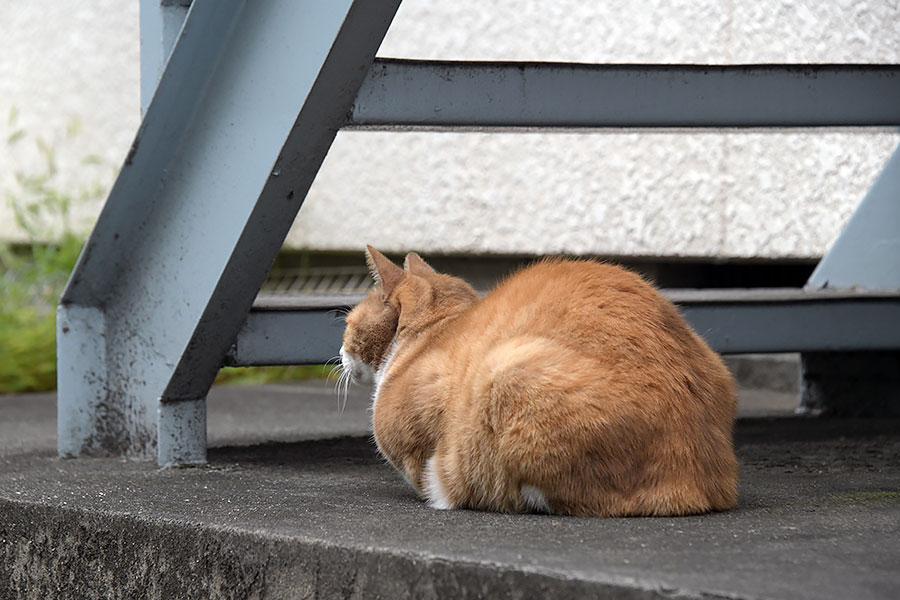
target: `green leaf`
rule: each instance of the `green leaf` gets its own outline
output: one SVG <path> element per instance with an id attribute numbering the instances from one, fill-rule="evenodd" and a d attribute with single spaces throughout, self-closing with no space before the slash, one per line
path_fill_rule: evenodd
<path id="1" fill-rule="evenodd" d="M 81 133 L 82 127 L 82 122 L 79 116 L 73 116 L 70 120 L 66 130 L 66 135 L 69 139 L 75 137 Z"/>
<path id="2" fill-rule="evenodd" d="M 9 134 L 6 141 L 9 146 L 14 145 L 24 137 L 25 137 L 25 133 L 23 129 L 18 129 Z"/>

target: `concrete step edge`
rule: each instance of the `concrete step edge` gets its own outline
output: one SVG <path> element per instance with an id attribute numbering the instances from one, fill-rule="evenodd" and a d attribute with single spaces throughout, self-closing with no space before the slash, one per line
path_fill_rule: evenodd
<path id="1" fill-rule="evenodd" d="M 0 597 L 40 598 L 53 597 L 92 597 L 205 598 L 216 597 L 291 598 L 372 597 L 395 598 L 552 598 L 597 597 L 616 599 L 727 598 L 735 597 L 669 588 L 657 582 L 628 579 L 604 581 L 570 578 L 511 565 L 469 561 L 434 555 L 400 553 L 388 550 L 333 544 L 326 540 L 242 530 L 170 519 L 104 511 L 93 511 L 0 498 Z"/>

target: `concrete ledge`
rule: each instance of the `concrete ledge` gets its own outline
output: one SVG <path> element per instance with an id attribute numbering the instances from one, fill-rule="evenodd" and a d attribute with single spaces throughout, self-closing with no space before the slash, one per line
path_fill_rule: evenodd
<path id="1" fill-rule="evenodd" d="M 398 476 L 377 457 L 366 437 L 213 449 L 208 467 L 159 470 L 150 465 L 110 459 L 59 460 L 48 453 L 6 457 L 0 477 L 0 597 L 306 598 L 371 597 L 394 598 L 567 598 L 583 596 L 618 598 L 893 598 L 900 587 L 900 495 L 900 421 L 822 421 L 796 420 L 743 420 L 737 429 L 742 470 L 741 504 L 734 511 L 697 517 L 642 519 L 581 519 L 535 515 L 505 515 L 467 511 L 432 511 L 416 499 Z"/>
<path id="2" fill-rule="evenodd" d="M 639 519 L 594 519 L 432 510 L 419 501 L 400 477 L 377 456 L 368 437 L 367 389 L 353 391 L 342 414 L 328 385 L 218 387 L 210 399 L 210 463 L 204 467 L 158 470 L 154 465 L 111 458 L 64 460 L 56 458 L 50 395 L 0 399 L 0 598 L 96 597 L 225 598 L 730 598 L 823 600 L 849 598 L 894 600 L 900 585 L 900 420 L 764 418 L 738 420 L 735 441 L 742 469 L 741 500 L 736 510 L 696 517 Z M 742 396 L 748 411 L 775 405 L 779 394 Z"/>
<path id="3" fill-rule="evenodd" d="M 286 539 L 270 535 L 139 518 L 134 516 L 0 501 L 0 540 L 4 541 L 0 555 L 0 576 L 10 597 L 42 599 L 57 597 L 80 598 L 275 598 L 279 599 L 373 597 L 401 599 L 434 598 L 524 598 L 571 597 L 640 598 L 674 597 L 664 589 L 639 590 L 632 582 L 608 583 L 567 579 L 503 566 L 397 553 L 373 548 L 338 547 L 323 540 Z"/>
<path id="4" fill-rule="evenodd" d="M 664 589 L 639 591 L 631 585 L 570 580 L 496 566 L 380 552 L 375 550 L 334 547 L 320 541 L 289 541 L 241 532 L 194 529 L 177 524 L 141 522 L 126 516 L 89 515 L 75 511 L 32 506 L 14 508 L 0 504 L 0 513 L 15 513 L 19 520 L 3 525 L 4 534 L 33 538 L 24 544 L 6 546 L 5 565 L 15 565 L 7 574 L 11 591 L 20 597 L 44 599 L 62 592 L 67 597 L 236 598 L 328 598 L 332 597 L 445 598 L 575 597 L 585 595 L 619 598 L 681 597 Z M 40 523 L 40 531 L 35 532 L 34 523 Z"/>

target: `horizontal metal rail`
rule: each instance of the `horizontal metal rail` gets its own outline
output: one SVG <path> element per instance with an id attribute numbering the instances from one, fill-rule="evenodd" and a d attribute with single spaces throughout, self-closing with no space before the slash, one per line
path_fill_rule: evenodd
<path id="1" fill-rule="evenodd" d="M 674 302 L 691 325 L 715 350 L 723 354 L 769 352 L 889 350 L 900 349 L 900 294 L 815 292 L 777 289 L 773 290 L 664 290 L 664 294 Z M 361 295 L 315 295 L 295 296 L 283 295 L 258 298 L 226 359 L 226 366 L 243 366 L 323 363 L 337 355 L 344 327 L 342 312 L 360 301 Z"/>
<path id="2" fill-rule="evenodd" d="M 307 364 L 322 364 L 338 355 L 345 325 L 343 315 L 347 310 L 363 299 L 364 295 L 275 294 L 259 296 L 224 361 L 224 366 L 253 366 Z"/>
<path id="3" fill-rule="evenodd" d="M 682 314 L 698 334 L 705 338 L 712 348 L 723 354 L 758 353 L 887 350 L 900 349 L 900 295 L 892 293 L 847 293 L 770 290 L 723 290 L 693 292 L 675 291 L 666 294 L 679 308 Z"/>
<path id="4" fill-rule="evenodd" d="M 667 65 L 608 65 L 557 63 L 444 62 L 377 59 L 366 77 L 345 127 L 384 130 L 506 130 L 636 128 L 792 128 L 833 127 L 900 127 L 900 65 Z"/>

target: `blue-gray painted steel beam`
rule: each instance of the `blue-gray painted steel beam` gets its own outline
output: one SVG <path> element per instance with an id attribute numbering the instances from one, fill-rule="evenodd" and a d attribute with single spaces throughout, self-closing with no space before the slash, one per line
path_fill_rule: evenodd
<path id="1" fill-rule="evenodd" d="M 322 364 L 338 356 L 345 324 L 342 315 L 365 297 L 361 295 L 351 294 L 342 295 L 336 294 L 324 295 L 306 294 L 302 295 L 261 295 L 254 304 L 224 361 L 224 366 L 249 366 L 311 364 Z"/>
<path id="2" fill-rule="evenodd" d="M 900 294 L 847 294 L 778 289 L 774 290 L 665 290 L 665 295 L 674 301 L 691 326 L 717 351 L 724 354 L 767 352 L 886 350 L 900 349 Z M 357 303 L 363 296 L 284 296 L 263 296 L 255 303 L 225 360 L 227 366 L 243 366 L 323 363 L 337 355 L 344 327 L 340 314 Z"/>
<path id="3" fill-rule="evenodd" d="M 205 397 L 226 352 L 231 345 L 352 102 L 400 1 L 194 0 L 131 150 L 61 299 L 58 314 L 59 451 L 61 455 L 122 454 L 167 464 L 205 461 Z"/>
<path id="4" fill-rule="evenodd" d="M 702 292 L 691 295 L 670 294 L 687 321 L 716 351 L 723 354 L 831 351 L 900 350 L 900 294 L 852 294 L 775 291 L 745 294 L 739 291 Z"/>
<path id="5" fill-rule="evenodd" d="M 526 129 L 673 128 L 900 127 L 900 65 L 608 65 L 545 63 L 501 63 L 377 60 L 361 88 L 346 126 L 365 129 L 482 130 Z"/>
<path id="6" fill-rule="evenodd" d="M 192 0 L 140 0 L 140 49 L 141 71 L 141 115 L 145 114 L 167 62 L 187 15 Z"/>
<path id="7" fill-rule="evenodd" d="M 807 282 L 807 289 L 846 289 L 900 291 L 900 147 L 893 154 L 833 245 L 819 263 Z"/>
<path id="8" fill-rule="evenodd" d="M 900 147 L 894 152 L 879 176 L 823 259 L 819 263 L 807 282 L 805 290 L 875 290 L 885 292 L 900 292 Z M 841 348 L 808 348 L 801 358 L 801 390 L 799 412 L 817 414 L 827 411 L 845 415 L 890 415 L 897 410 L 890 403 L 900 395 L 896 370 L 896 353 L 867 354 L 865 378 L 859 379 L 860 357 L 833 352 Z M 900 331 L 900 316 L 871 312 L 868 320 L 858 323 L 859 330 L 851 328 L 842 331 L 845 336 L 859 336 L 861 332 L 879 328 L 888 334 Z M 840 334 L 840 324 L 828 325 L 830 334 Z M 875 345 L 860 349 L 867 350 L 885 350 Z"/>

